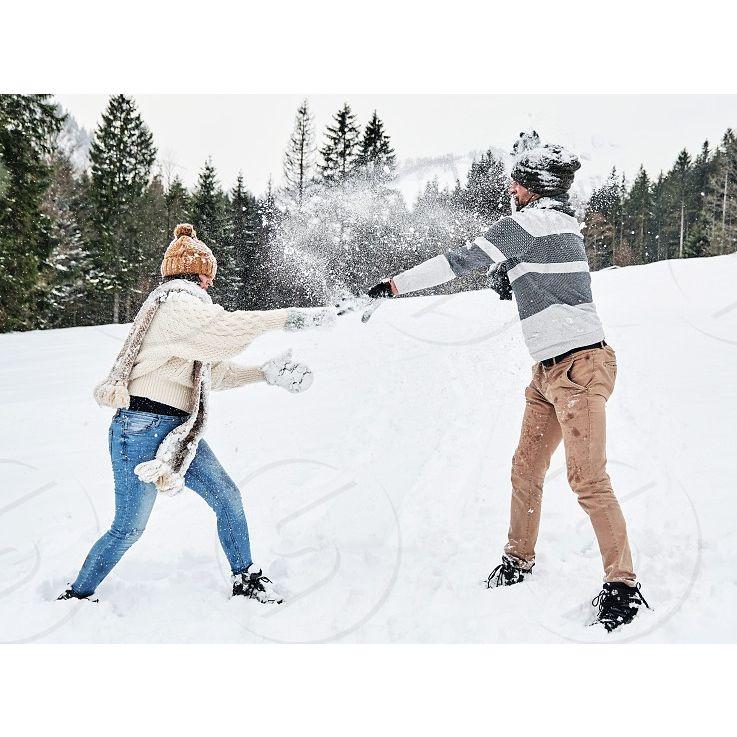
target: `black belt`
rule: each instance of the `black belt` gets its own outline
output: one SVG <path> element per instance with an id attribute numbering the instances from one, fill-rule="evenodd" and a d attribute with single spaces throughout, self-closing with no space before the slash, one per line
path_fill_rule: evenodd
<path id="1" fill-rule="evenodd" d="M 594 344 L 579 347 L 572 349 L 557 356 L 544 360 L 540 362 L 544 367 L 549 368 L 572 354 L 585 350 L 597 348 L 603 348 L 607 346 L 606 341 L 601 341 Z"/>
<path id="2" fill-rule="evenodd" d="M 134 396 L 130 396 L 129 411 L 137 411 L 169 416 L 180 417 L 186 417 L 190 414 L 182 410 L 150 399 L 146 397 Z"/>

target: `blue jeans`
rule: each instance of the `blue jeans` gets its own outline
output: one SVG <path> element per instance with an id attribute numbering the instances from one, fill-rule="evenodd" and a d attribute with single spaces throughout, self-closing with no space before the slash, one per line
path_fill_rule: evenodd
<path id="1" fill-rule="evenodd" d="M 126 552 L 142 536 L 158 493 L 154 485 L 142 482 L 134 473 L 135 466 L 154 457 L 159 444 L 170 431 L 185 420 L 180 418 L 138 411 L 118 410 L 111 423 L 109 434 L 109 445 L 115 484 L 115 515 L 111 527 L 92 547 L 72 588 L 80 597 L 92 594 Z M 252 563 L 248 529 L 239 489 L 223 468 L 206 442 L 201 440 L 196 454 L 185 476 L 186 486 L 203 498 L 215 513 L 220 542 L 234 574 L 244 571 Z"/>

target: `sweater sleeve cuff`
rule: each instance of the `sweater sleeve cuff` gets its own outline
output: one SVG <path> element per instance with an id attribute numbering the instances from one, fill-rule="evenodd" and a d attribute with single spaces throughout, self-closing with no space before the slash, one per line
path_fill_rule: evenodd
<path id="1" fill-rule="evenodd" d="M 234 363 L 226 362 L 222 362 L 212 366 L 212 390 L 225 390 L 238 387 L 246 384 L 264 381 L 265 377 L 261 368 L 254 366 L 244 366 Z"/>

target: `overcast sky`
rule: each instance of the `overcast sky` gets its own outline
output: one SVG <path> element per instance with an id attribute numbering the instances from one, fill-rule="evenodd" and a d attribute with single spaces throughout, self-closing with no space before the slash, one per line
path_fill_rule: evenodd
<path id="1" fill-rule="evenodd" d="M 135 95 L 141 114 L 153 133 L 160 158 L 174 163 L 186 184 L 192 185 L 204 160 L 210 155 L 224 187 L 231 187 L 239 170 L 243 171 L 248 187 L 257 194 L 263 191 L 270 175 L 279 182 L 283 152 L 290 135 L 297 106 L 307 96 L 321 144 L 323 129 L 343 102 L 347 100 L 363 125 L 376 108 L 400 159 L 460 154 L 493 146 L 509 149 L 521 129 L 536 128 L 545 142 L 561 143 L 576 151 L 584 161 L 581 176 L 599 178 L 615 166 L 632 178 L 641 162 L 652 175 L 669 168 L 683 146 L 695 155 L 705 138 L 716 144 L 727 127 L 737 127 L 737 95 L 598 95 L 344 95 Z M 93 131 L 107 102 L 107 95 L 56 95 L 58 101 L 85 127 Z"/>

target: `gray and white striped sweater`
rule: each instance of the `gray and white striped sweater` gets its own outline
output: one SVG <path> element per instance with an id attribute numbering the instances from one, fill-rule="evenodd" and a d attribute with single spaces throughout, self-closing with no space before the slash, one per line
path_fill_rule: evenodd
<path id="1" fill-rule="evenodd" d="M 465 246 L 430 259 L 394 277 L 394 283 L 400 295 L 436 286 L 475 270 L 501 263 L 506 264 L 512 289 L 516 300 L 526 345 L 534 360 L 539 361 L 559 355 L 569 350 L 604 340 L 604 333 L 592 298 L 590 273 L 579 223 L 570 213 L 565 203 L 549 198 L 541 198 L 511 216 L 502 218 L 492 225 L 485 235 Z"/>

